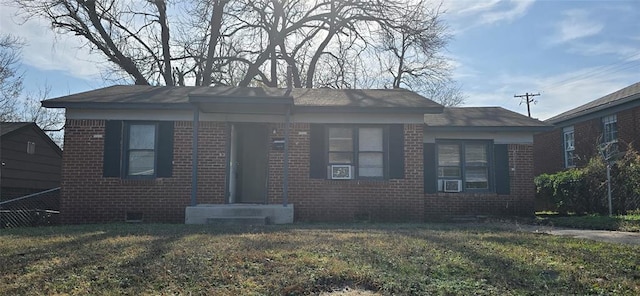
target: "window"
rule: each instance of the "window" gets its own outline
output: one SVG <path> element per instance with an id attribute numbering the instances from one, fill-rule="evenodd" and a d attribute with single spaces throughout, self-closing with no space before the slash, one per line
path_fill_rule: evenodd
<path id="1" fill-rule="evenodd" d="M 313 179 L 333 179 L 333 177 L 348 179 L 362 178 L 381 179 L 405 179 L 404 124 L 370 125 L 357 126 L 353 125 L 318 124 L 310 124 L 309 165 L 309 177 Z"/>
<path id="2" fill-rule="evenodd" d="M 156 124 L 128 124 L 128 134 L 126 154 L 126 176 L 153 176 L 155 172 L 155 162 L 156 138 Z"/>
<path id="3" fill-rule="evenodd" d="M 28 141 L 27 144 L 27 154 L 35 154 L 35 150 L 36 144 L 35 142 Z"/>
<path id="4" fill-rule="evenodd" d="M 564 147 L 564 152 L 565 168 L 575 167 L 574 158 L 575 142 L 574 133 L 574 129 L 572 125 L 571 127 L 567 127 L 563 129 Z"/>
<path id="5" fill-rule="evenodd" d="M 617 127 L 617 118 L 615 114 L 613 115 L 607 116 L 602 118 L 603 126 L 603 142 L 606 143 L 613 143 L 617 142 L 618 137 L 617 132 L 618 134 Z"/>
<path id="6" fill-rule="evenodd" d="M 489 152 L 490 147 L 489 143 L 481 141 L 445 141 L 437 144 L 437 176 L 440 182 L 447 180 L 462 180 L 462 191 L 469 190 L 490 190 L 490 179 Z"/>
<path id="7" fill-rule="evenodd" d="M 105 126 L 103 165 L 103 177 L 137 178 L 148 178 L 171 177 L 173 166 L 173 150 L 174 122 L 170 121 L 144 122 L 132 121 L 107 120 Z"/>
<path id="8" fill-rule="evenodd" d="M 617 118 L 615 114 L 613 114 L 602 118 L 603 127 L 602 142 L 599 148 L 600 151 L 604 157 L 607 160 L 614 156 L 618 153 L 618 137 L 617 122 Z"/>
<path id="9" fill-rule="evenodd" d="M 355 171 L 350 175 L 354 178 L 384 178 L 385 176 L 385 129 L 381 127 L 328 127 L 328 166 L 331 172 L 339 166 L 344 169 L 344 165 L 349 165 Z M 333 171 L 328 177 L 333 178 Z"/>

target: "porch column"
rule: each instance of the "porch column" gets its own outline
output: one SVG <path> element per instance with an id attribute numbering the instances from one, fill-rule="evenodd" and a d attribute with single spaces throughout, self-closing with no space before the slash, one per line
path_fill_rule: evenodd
<path id="1" fill-rule="evenodd" d="M 285 121 L 284 142 L 285 140 L 284 153 L 283 176 L 283 206 L 287 208 L 288 202 L 288 170 L 289 166 L 288 162 L 289 156 L 288 151 L 289 153 L 289 142 L 290 120 L 290 113 L 291 107 L 287 106 Z"/>
<path id="2" fill-rule="evenodd" d="M 198 178 L 197 174 L 198 162 L 198 145 L 199 123 L 199 108 L 196 106 L 194 106 L 193 120 L 192 127 L 193 134 L 192 139 L 192 169 L 191 192 L 191 206 L 197 206 L 197 184 Z"/>

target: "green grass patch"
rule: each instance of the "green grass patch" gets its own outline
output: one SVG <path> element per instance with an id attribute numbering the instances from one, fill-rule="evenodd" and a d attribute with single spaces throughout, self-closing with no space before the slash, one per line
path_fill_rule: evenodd
<path id="1" fill-rule="evenodd" d="M 632 214 L 612 216 L 612 217 L 594 214 L 592 215 L 577 215 L 561 216 L 556 213 L 546 213 L 537 213 L 537 222 L 543 224 L 555 226 L 585 229 L 608 230 L 623 231 L 636 232 L 640 232 L 640 214 L 636 213 Z"/>
<path id="2" fill-rule="evenodd" d="M 372 224 L 320 225 L 308 224 L 280 226 L 219 228 L 199 225 L 112 224 L 12 229 L 0 230 L 0 295 L 43 295 L 60 294 L 83 295 L 156 295 L 160 294 L 231 295 L 313 295 L 346 287 L 365 289 L 385 295 L 537 295 L 596 294 L 639 295 L 640 288 L 640 246 L 613 244 L 463 224 Z"/>

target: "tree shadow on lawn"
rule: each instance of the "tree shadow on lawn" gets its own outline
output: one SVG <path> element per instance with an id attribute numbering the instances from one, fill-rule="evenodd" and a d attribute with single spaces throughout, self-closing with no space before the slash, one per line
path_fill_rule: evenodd
<path id="1" fill-rule="evenodd" d="M 5 294 L 31 294 L 72 293 L 91 294 L 104 292 L 138 294 L 156 291 L 231 294 L 254 291 L 270 294 L 301 294 L 325 291 L 341 285 L 359 285 L 371 290 L 398 294 L 429 292 L 473 293 L 481 290 L 522 294 L 529 294 L 533 291 L 556 293 L 589 293 L 589 286 L 575 280 L 576 275 L 568 271 L 558 270 L 542 262 L 530 262 L 531 258 L 523 255 L 527 251 L 544 253 L 544 243 L 526 244 L 535 238 L 528 234 L 516 234 L 489 229 L 447 224 L 298 224 L 283 226 L 250 226 L 218 227 L 195 225 L 107 224 L 101 225 L 53 227 L 0 233 L 0 240 L 4 235 L 27 239 L 47 237 L 71 236 L 65 240 L 32 247 L 22 255 L 15 253 L 0 257 L 10 269 L 0 279 L 5 287 L 0 289 Z M 555 260 L 565 262 L 559 249 Z"/>
<path id="2" fill-rule="evenodd" d="M 443 263 L 450 265 L 443 269 L 451 272 L 436 275 L 442 280 L 451 281 L 466 280 L 480 282 L 488 288 L 510 293 L 523 294 L 529 294 L 533 292 L 542 293 L 585 293 L 589 292 L 589 286 L 570 280 L 574 276 L 561 270 L 557 270 L 541 262 L 536 262 L 522 255 L 528 251 L 526 245 L 512 244 L 508 247 L 501 246 L 486 243 L 485 233 L 463 237 L 452 237 L 444 235 L 428 235 L 423 238 L 428 244 L 434 246 L 434 251 L 445 252 L 453 252 L 449 257 L 459 257 L 463 259 L 458 262 Z M 519 240 L 519 235 L 514 237 L 500 239 L 506 242 L 511 242 Z"/>
<path id="3" fill-rule="evenodd" d="M 0 277 L 0 294 L 10 295 L 31 294 L 52 294 L 62 293 L 83 294 L 104 293 L 104 291 L 116 291 L 136 286 L 143 287 L 150 274 L 145 266 L 163 256 L 171 244 L 181 239 L 181 235 L 150 235 L 148 231 L 132 229 L 128 226 L 114 225 L 83 225 L 79 226 L 49 227 L 14 230 L 0 234 L 0 239 L 11 236 L 33 242 L 22 250 L 14 250 L 10 252 L 2 252 L 3 273 Z M 0 250 L 5 249 L 0 243 Z"/>

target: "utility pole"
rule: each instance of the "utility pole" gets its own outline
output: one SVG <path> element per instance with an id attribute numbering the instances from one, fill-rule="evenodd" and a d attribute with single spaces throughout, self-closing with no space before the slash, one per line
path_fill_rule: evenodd
<path id="1" fill-rule="evenodd" d="M 538 93 L 534 93 L 536 94 L 530 93 L 526 93 L 523 95 L 514 95 L 514 98 L 521 98 L 521 100 L 525 100 L 527 105 L 528 115 L 530 118 L 531 116 L 530 107 L 530 103 L 534 102 L 534 101 L 533 97 L 541 95 Z M 521 102 L 522 104 L 522 101 Z"/>

